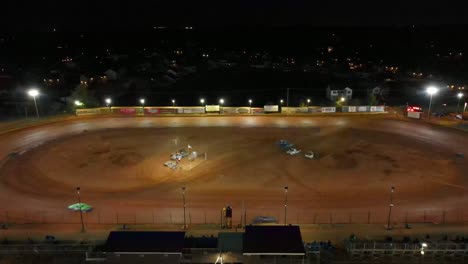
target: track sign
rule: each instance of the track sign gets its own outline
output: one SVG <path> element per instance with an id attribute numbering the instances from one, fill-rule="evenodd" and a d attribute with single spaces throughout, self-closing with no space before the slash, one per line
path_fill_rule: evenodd
<path id="1" fill-rule="evenodd" d="M 219 112 L 220 110 L 220 106 L 218 105 L 207 105 L 205 106 L 206 112 Z"/>
<path id="2" fill-rule="evenodd" d="M 264 108 L 264 112 L 279 112 L 279 106 L 277 105 L 265 105 Z"/>

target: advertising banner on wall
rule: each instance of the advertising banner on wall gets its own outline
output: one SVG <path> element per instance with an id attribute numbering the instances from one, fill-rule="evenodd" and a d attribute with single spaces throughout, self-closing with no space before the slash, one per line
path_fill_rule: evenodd
<path id="1" fill-rule="evenodd" d="M 252 113 L 255 114 L 262 114 L 264 113 L 264 109 L 262 108 L 252 108 Z"/>
<path id="2" fill-rule="evenodd" d="M 207 105 L 205 106 L 206 112 L 220 112 L 220 106 L 218 105 Z"/>
<path id="3" fill-rule="evenodd" d="M 101 109 L 99 108 L 87 108 L 85 109 L 76 109 L 76 115 L 97 115 L 101 113 Z"/>
<path id="4" fill-rule="evenodd" d="M 119 109 L 115 109 L 117 110 L 119 114 L 128 115 L 135 115 L 136 113 L 136 109 L 134 108 L 117 108 Z"/>
<path id="5" fill-rule="evenodd" d="M 277 105 L 265 105 L 264 108 L 264 112 L 279 112 L 279 106 Z"/>
<path id="6" fill-rule="evenodd" d="M 309 107 L 308 110 L 309 113 L 317 113 L 321 112 L 322 108 L 321 110 L 321 107 Z"/>
<path id="7" fill-rule="evenodd" d="M 348 112 L 356 112 L 356 106 L 348 106 Z"/>
<path id="8" fill-rule="evenodd" d="M 177 113 L 184 114 L 200 114 L 205 113 L 205 107 L 190 107 L 188 108 L 177 108 Z"/>
<path id="9" fill-rule="evenodd" d="M 322 113 L 332 113 L 336 112 L 336 107 L 322 107 L 321 110 Z"/>
<path id="10" fill-rule="evenodd" d="M 146 108 L 144 109 L 145 115 L 152 115 L 169 114 L 174 114 L 176 113 L 176 109 L 174 108 Z"/>
<path id="11" fill-rule="evenodd" d="M 368 106 L 358 106 L 357 109 L 358 112 L 368 112 L 369 110 L 368 111 Z"/>
<path id="12" fill-rule="evenodd" d="M 308 111 L 309 111 L 307 107 L 298 107 L 300 108 L 295 108 L 294 111 L 296 113 L 308 113 Z"/>

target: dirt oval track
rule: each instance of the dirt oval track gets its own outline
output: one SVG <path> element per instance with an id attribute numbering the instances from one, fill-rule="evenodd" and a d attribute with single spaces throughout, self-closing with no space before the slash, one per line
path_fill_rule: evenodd
<path id="1" fill-rule="evenodd" d="M 456 130 L 415 122 L 393 120 L 382 116 L 336 116 L 330 117 L 272 116 L 218 117 L 192 117 L 124 118 L 114 117 L 77 119 L 29 128 L 0 135 L 0 154 L 2 161 L 0 172 L 0 218 L 8 215 L 10 221 L 27 222 L 75 223 L 79 220 L 74 213 L 67 211 L 66 206 L 76 202 L 75 187 L 81 186 L 83 200 L 96 208 L 86 215 L 87 222 L 114 223 L 178 223 L 182 221 L 182 202 L 181 187 L 186 186 L 187 209 L 192 223 L 219 222 L 219 209 L 230 204 L 234 209 L 234 223 L 240 222 L 241 211 L 246 210 L 248 222 L 258 215 L 273 216 L 284 222 L 284 186 L 288 186 L 288 223 L 368 222 L 385 223 L 388 210 L 390 186 L 396 187 L 392 220 L 397 223 L 405 221 L 454 222 L 464 218 L 468 169 L 466 158 L 455 155 L 468 151 L 468 134 Z M 193 163 L 182 159 L 181 170 L 174 171 L 162 166 L 173 152 L 188 145 L 206 156 Z M 296 156 L 289 156 L 279 150 L 276 141 L 285 139 L 295 144 L 303 152 Z M 303 153 L 309 150 L 317 151 L 321 157 L 317 160 L 304 159 Z"/>

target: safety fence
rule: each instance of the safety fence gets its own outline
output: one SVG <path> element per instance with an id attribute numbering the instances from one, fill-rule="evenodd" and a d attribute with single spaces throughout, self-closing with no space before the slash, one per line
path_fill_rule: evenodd
<path id="1" fill-rule="evenodd" d="M 90 212 L 83 212 L 85 224 L 115 224 L 119 225 L 128 224 L 183 224 L 184 220 L 183 206 L 179 208 L 163 208 L 126 210 L 110 209 L 96 209 Z M 368 211 L 358 210 L 347 212 L 343 210 L 337 211 L 331 211 L 325 210 L 315 211 L 311 208 L 293 208 L 288 208 L 286 220 L 287 224 L 379 224 L 386 225 L 388 220 L 388 210 L 374 211 Z M 64 210 L 7 210 L 0 211 L 0 224 L 80 224 L 80 213 Z M 419 211 L 414 210 L 404 211 L 393 211 L 390 218 L 390 225 L 403 228 L 418 223 L 455 224 L 467 223 L 468 217 L 468 212 L 463 209 L 445 211 L 441 210 Z M 239 208 L 233 208 L 232 227 L 255 223 L 284 223 L 284 209 L 278 208 L 255 208 L 243 210 Z M 206 208 L 187 208 L 185 216 L 186 224 L 214 224 L 221 225 L 224 220 L 221 210 Z"/>
<path id="2" fill-rule="evenodd" d="M 81 116 L 106 115 L 137 116 L 153 116 L 176 115 L 247 115 L 270 114 L 313 114 L 322 113 L 326 114 L 331 113 L 385 113 L 385 106 L 353 106 L 331 107 L 309 106 L 311 107 L 283 107 L 276 105 L 267 105 L 262 108 L 256 107 L 228 107 L 217 105 L 206 105 L 208 106 L 190 107 L 181 106 L 167 107 L 148 106 L 142 107 L 108 107 L 92 108 L 76 109 L 76 115 Z"/>

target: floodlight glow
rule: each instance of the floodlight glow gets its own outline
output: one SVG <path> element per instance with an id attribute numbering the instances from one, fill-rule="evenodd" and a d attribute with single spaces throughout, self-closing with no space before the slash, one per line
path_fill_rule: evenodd
<path id="1" fill-rule="evenodd" d="M 33 97 L 35 97 L 39 95 L 39 91 L 36 89 L 32 89 L 28 91 L 28 95 L 29 95 Z"/>
<path id="2" fill-rule="evenodd" d="M 426 92 L 430 95 L 432 95 L 438 92 L 438 88 L 431 86 L 432 87 L 428 87 L 426 90 Z"/>

